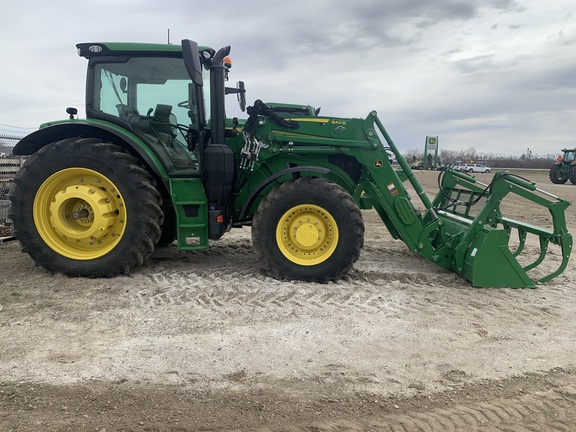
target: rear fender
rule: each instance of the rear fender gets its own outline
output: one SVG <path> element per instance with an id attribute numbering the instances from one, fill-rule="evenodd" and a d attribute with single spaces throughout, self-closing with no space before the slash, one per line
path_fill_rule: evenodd
<path id="1" fill-rule="evenodd" d="M 157 178 L 161 180 L 168 191 L 168 175 L 160 161 L 149 147 L 138 137 L 125 129 L 103 121 L 93 120 L 72 120 L 52 123 L 28 135 L 18 142 L 12 151 L 14 155 L 28 156 L 36 152 L 50 143 L 73 137 L 92 137 L 112 142 L 122 147 L 141 160 Z"/>

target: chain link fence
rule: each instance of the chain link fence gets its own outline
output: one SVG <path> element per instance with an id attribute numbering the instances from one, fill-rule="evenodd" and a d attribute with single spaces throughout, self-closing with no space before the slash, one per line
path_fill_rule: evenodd
<path id="1" fill-rule="evenodd" d="M 10 202 L 8 199 L 8 194 L 14 178 L 17 172 L 23 164 L 25 159 L 20 157 L 14 157 L 12 154 L 12 149 L 19 140 L 16 138 L 4 137 L 0 136 L 0 238 L 9 234 L 9 227 L 11 223 L 8 217 Z"/>

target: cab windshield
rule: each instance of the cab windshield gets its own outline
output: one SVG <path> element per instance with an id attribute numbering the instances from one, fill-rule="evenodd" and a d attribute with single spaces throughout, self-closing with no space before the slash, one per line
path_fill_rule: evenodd
<path id="1" fill-rule="evenodd" d="M 576 151 L 566 151 L 564 152 L 564 156 L 563 158 L 565 162 L 571 162 L 575 160 L 576 152 Z"/>
<path id="2" fill-rule="evenodd" d="M 129 123 L 136 134 L 150 145 L 171 175 L 189 175 L 198 173 L 198 161 L 194 152 L 189 150 L 186 136 L 189 128 L 199 129 L 205 126 L 200 124 L 201 118 L 194 93 L 195 87 L 186 70 L 183 59 L 169 57 L 163 58 L 153 57 L 133 57 L 118 59 L 122 61 L 96 63 L 94 70 L 94 83 L 92 107 L 94 116 L 114 121 L 110 116 L 119 120 L 120 124 Z"/>

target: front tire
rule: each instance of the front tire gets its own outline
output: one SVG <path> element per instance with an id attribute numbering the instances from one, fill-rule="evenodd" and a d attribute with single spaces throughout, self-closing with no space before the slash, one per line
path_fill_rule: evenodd
<path id="1" fill-rule="evenodd" d="M 568 176 L 564 177 L 562 174 L 563 168 L 561 165 L 553 165 L 549 172 L 549 177 L 552 183 L 557 184 L 563 184 L 567 182 L 568 178 Z"/>
<path id="2" fill-rule="evenodd" d="M 149 173 L 143 169 L 137 159 L 125 152 L 121 147 L 92 138 L 72 138 L 50 144 L 30 156 L 15 178 L 15 185 L 11 193 L 11 217 L 14 224 L 13 233 L 20 241 L 22 250 L 33 258 L 37 266 L 41 266 L 53 273 L 61 272 L 71 276 L 100 277 L 110 277 L 128 273 L 131 269 L 140 265 L 152 252 L 161 232 L 162 212 L 159 205 L 161 198 Z"/>
<path id="3" fill-rule="evenodd" d="M 306 281 L 325 282 L 338 279 L 348 272 L 357 260 L 364 242 L 364 226 L 361 213 L 352 197 L 341 187 L 324 179 L 307 176 L 286 182 L 272 190 L 261 202 L 253 219 L 252 236 L 254 248 L 267 274 L 278 279 L 302 280 Z"/>

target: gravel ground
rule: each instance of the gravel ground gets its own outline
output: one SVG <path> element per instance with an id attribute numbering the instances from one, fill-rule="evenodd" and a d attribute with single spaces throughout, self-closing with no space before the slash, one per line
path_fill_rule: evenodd
<path id="1" fill-rule="evenodd" d="M 145 265 L 124 278 L 88 280 L 49 274 L 18 251 L 18 241 L 0 244 L 0 341 L 0 431 L 231 430 L 294 430 L 319 431 L 364 430 L 416 431 L 425 430 L 528 430 L 533 431 L 576 430 L 576 345 L 574 283 L 576 272 L 573 265 L 559 277 L 533 290 L 473 289 L 467 281 L 409 252 L 403 243 L 392 239 L 374 211 L 364 211 L 367 241 L 355 268 L 342 281 L 326 284 L 279 281 L 265 277 L 251 248 L 249 228 L 235 229 L 205 252 L 182 252 L 173 247 L 158 249 Z M 519 200 L 511 200 L 507 215 L 545 226 L 550 216 Z M 575 201 L 576 185 L 550 185 L 544 172 L 531 174 L 543 189 Z M 435 190 L 436 172 L 416 172 L 428 192 Z M 570 206 L 566 217 L 571 231 L 576 227 L 576 210 Z M 535 258 L 537 240 L 530 240 L 527 254 Z"/>

